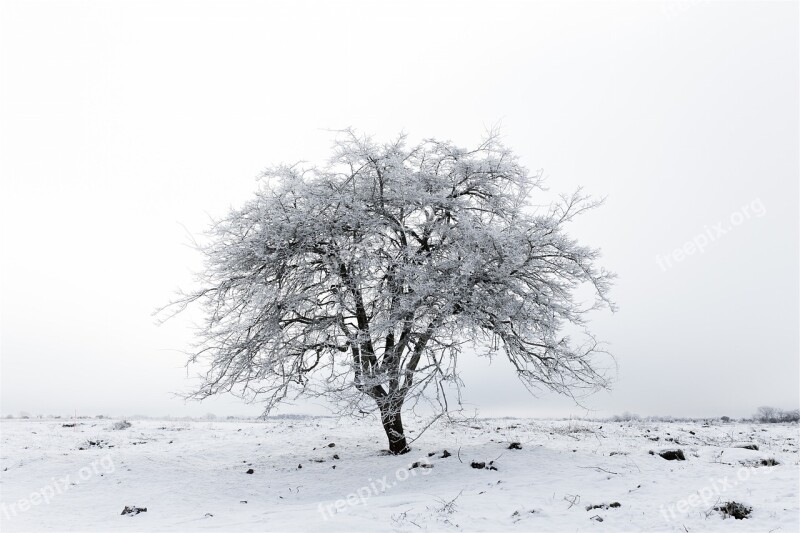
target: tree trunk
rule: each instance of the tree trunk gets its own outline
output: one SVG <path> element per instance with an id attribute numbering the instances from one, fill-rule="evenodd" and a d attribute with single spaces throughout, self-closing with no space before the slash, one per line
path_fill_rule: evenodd
<path id="1" fill-rule="evenodd" d="M 389 406 L 381 408 L 381 418 L 383 426 L 389 441 L 389 449 L 391 453 L 397 455 L 404 454 L 410 451 L 408 447 L 403 428 L 401 417 L 401 405 Z"/>

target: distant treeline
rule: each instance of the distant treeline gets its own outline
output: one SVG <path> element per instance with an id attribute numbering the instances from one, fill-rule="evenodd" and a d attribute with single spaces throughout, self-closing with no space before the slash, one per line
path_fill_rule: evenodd
<path id="1" fill-rule="evenodd" d="M 800 409 L 785 411 L 777 408 L 766 406 L 764 406 L 759 408 L 757 412 L 754 416 L 754 420 L 765 423 L 797 422 L 800 421 Z"/>
<path id="2" fill-rule="evenodd" d="M 712 417 L 685 417 L 663 416 L 641 416 L 635 413 L 625 412 L 620 415 L 614 415 L 608 419 L 614 422 L 633 421 L 658 422 L 677 422 L 720 421 L 724 423 L 733 422 L 787 423 L 800 422 L 800 410 L 784 410 L 768 406 L 758 407 L 757 411 L 753 416 L 736 419 L 728 416 Z"/>
<path id="3" fill-rule="evenodd" d="M 62 419 L 73 420 L 71 419 L 83 420 L 98 419 L 96 420 L 111 419 L 148 420 L 191 421 L 249 421 L 256 422 L 276 419 L 297 420 L 317 418 L 334 418 L 328 415 L 288 414 L 269 415 L 268 417 L 254 416 L 218 416 L 212 413 L 201 416 L 194 417 L 188 416 L 177 417 L 169 415 L 158 416 L 138 415 L 111 416 L 107 415 L 97 415 L 93 416 L 81 415 L 76 417 L 72 415 L 44 415 L 40 414 L 34 415 L 24 411 L 17 415 L 9 414 L 1 417 L 7 419 Z"/>
<path id="4" fill-rule="evenodd" d="M 626 411 L 621 414 L 608 417 L 576 417 L 562 418 L 565 420 L 569 419 L 593 421 L 629 422 L 633 421 L 650 422 L 720 422 L 724 423 L 733 422 L 784 423 L 800 422 L 800 409 L 788 410 L 766 406 L 761 406 L 753 416 L 736 419 L 728 416 L 708 417 L 643 416 Z M 217 417 L 213 412 L 199 417 L 148 416 L 144 415 L 122 416 L 118 417 L 105 415 L 87 416 L 33 415 L 23 411 L 16 416 L 9 414 L 2 417 L 8 419 L 63 419 L 76 419 L 82 420 L 93 419 L 167 420 L 176 421 L 246 421 L 257 422 L 267 420 L 302 420 L 318 418 L 334 418 L 329 415 L 288 414 L 270 415 L 266 418 L 257 416 L 233 416 Z M 534 419 L 538 417 L 526 417 L 506 416 L 504 417 L 476 417 L 497 420 L 517 420 Z"/>

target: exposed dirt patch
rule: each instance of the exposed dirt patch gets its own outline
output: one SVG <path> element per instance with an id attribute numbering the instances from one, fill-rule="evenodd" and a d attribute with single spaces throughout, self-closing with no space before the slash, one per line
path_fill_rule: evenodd
<path id="1" fill-rule="evenodd" d="M 724 518 L 732 517 L 739 520 L 748 518 L 752 511 L 752 508 L 740 503 L 731 501 L 716 507 L 714 509 L 722 514 Z"/>

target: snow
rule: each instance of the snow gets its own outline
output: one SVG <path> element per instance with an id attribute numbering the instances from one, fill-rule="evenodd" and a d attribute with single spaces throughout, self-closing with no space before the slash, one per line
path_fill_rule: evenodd
<path id="1" fill-rule="evenodd" d="M 114 420 L 78 419 L 76 427 L 62 427 L 71 420 L 39 419 L 0 421 L 0 529 L 4 531 L 414 531 L 418 529 L 484 531 L 799 531 L 800 527 L 798 496 L 798 428 L 796 424 L 610 422 L 577 420 L 477 419 L 468 426 L 437 424 L 421 435 L 407 456 L 384 455 L 385 437 L 376 421 L 322 418 L 204 421 L 133 420 L 130 429 L 113 430 Z M 732 500 L 753 508 L 748 520 L 726 519 L 712 508 Z M 667 461 L 658 455 L 659 450 L 683 449 L 686 461 Z M 125 506 L 148 508 L 139 514 L 120 515 Z M 490 463 L 498 470 L 471 468 L 472 461 Z M 776 459 L 777 466 L 760 466 L 761 459 Z M 757 443 L 759 450 L 740 448 L 741 444 Z M 511 442 L 520 442 L 521 450 L 508 449 Z M 453 455 L 442 459 L 445 448 Z M 603 507 L 618 501 L 619 507 Z"/>

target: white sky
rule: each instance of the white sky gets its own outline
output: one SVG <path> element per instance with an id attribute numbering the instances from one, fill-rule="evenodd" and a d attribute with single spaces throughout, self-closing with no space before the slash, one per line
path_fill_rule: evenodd
<path id="1" fill-rule="evenodd" d="M 325 159 L 333 137 L 326 129 L 352 126 L 386 140 L 404 129 L 414 139 L 433 136 L 472 145 L 488 126 L 501 122 L 507 144 L 533 169 L 544 168 L 553 192 L 569 192 L 582 184 L 590 194 L 609 197 L 605 206 L 574 226 L 574 235 L 606 252 L 602 263 L 620 275 L 613 294 L 621 311 L 597 315 L 592 329 L 610 343 L 620 368 L 616 389 L 585 402 L 599 413 L 748 416 L 761 404 L 797 408 L 799 384 L 798 303 L 798 2 L 625 3 L 203 2 L 76 2 L 7 1 L 0 4 L 0 215 L 2 222 L 2 387 L 0 412 L 178 415 L 259 413 L 231 398 L 187 405 L 169 394 L 186 388 L 183 350 L 191 339 L 184 320 L 157 327 L 150 313 L 187 285 L 199 259 L 186 247 L 187 233 L 203 231 L 208 219 L 249 198 L 260 170 L 273 163 Z M 501 359 L 493 362 L 463 358 L 466 399 L 484 414 L 566 415 L 585 412 L 562 398 L 531 398 Z M 720 222 L 731 230 L 665 270 L 656 262 Z"/>

